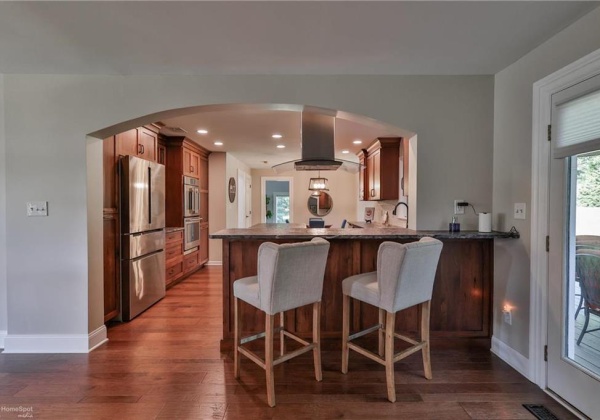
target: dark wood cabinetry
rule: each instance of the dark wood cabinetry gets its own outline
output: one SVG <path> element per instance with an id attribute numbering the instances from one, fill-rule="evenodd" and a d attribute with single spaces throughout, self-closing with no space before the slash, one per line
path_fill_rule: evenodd
<path id="1" fill-rule="evenodd" d="M 359 172 L 359 199 L 368 201 L 387 200 L 395 200 L 399 199 L 401 178 L 400 169 L 401 158 L 408 158 L 408 153 L 403 152 L 403 139 L 395 137 L 382 137 L 375 140 L 366 150 L 362 150 L 357 154 L 362 165 L 364 165 Z M 406 162 L 403 166 L 407 175 L 408 173 L 408 163 Z M 408 186 L 406 177 L 404 185 Z"/>
<path id="2" fill-rule="evenodd" d="M 136 156 L 147 160 L 156 161 L 158 141 L 158 132 L 145 127 L 139 127 L 116 135 L 117 154 L 122 156 L 129 155 Z"/>
<path id="3" fill-rule="evenodd" d="M 184 258 L 183 249 L 183 230 L 167 233 L 165 237 L 165 249 L 166 285 L 167 287 L 183 276 L 183 262 Z"/>
<path id="4" fill-rule="evenodd" d="M 208 202 L 209 198 L 208 183 L 208 156 L 210 152 L 185 137 L 165 137 L 164 142 L 167 148 L 167 179 L 166 198 L 168 203 L 166 211 L 166 224 L 170 227 L 184 227 L 184 220 L 183 177 L 187 176 L 198 179 L 199 193 L 200 240 L 199 251 L 185 254 L 183 262 L 183 273 L 186 274 L 200 267 L 208 261 Z"/>

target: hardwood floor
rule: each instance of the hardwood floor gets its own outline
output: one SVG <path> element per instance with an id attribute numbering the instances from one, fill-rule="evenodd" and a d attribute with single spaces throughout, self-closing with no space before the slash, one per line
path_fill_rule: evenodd
<path id="1" fill-rule="evenodd" d="M 432 340 L 433 380 L 424 379 L 420 355 L 414 355 L 395 365 L 397 401 L 394 405 L 386 400 L 385 368 L 351 351 L 348 375 L 340 374 L 341 351 L 323 351 L 323 382 L 315 382 L 312 355 L 308 353 L 275 368 L 275 388 L 277 407 L 267 407 L 264 370 L 242 357 L 240 381 L 233 379 L 233 355 L 219 353 L 222 324 L 220 267 L 207 267 L 168 291 L 167 297 L 130 323 L 110 325 L 108 333 L 110 342 L 89 354 L 57 355 L 0 354 L 0 420 L 18 418 L 18 409 L 29 410 L 35 419 L 290 419 L 327 419 L 334 418 L 369 419 L 534 419 L 521 403 L 543 403 L 562 419 L 575 418 L 549 397 L 489 351 L 489 339 Z"/>

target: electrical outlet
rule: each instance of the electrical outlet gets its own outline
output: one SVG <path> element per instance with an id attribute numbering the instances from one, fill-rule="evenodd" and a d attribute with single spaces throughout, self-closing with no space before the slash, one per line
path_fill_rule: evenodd
<path id="1" fill-rule="evenodd" d="M 504 308 L 503 311 L 504 322 L 509 325 L 512 325 L 512 314 L 511 309 Z"/>
<path id="2" fill-rule="evenodd" d="M 465 208 L 461 206 L 459 206 L 456 204 L 460 202 L 464 202 L 464 200 L 463 199 L 455 199 L 454 202 L 454 214 L 456 215 L 465 213 Z"/>
<path id="3" fill-rule="evenodd" d="M 48 216 L 48 201 L 32 201 L 26 203 L 27 211 L 27 217 L 40 216 Z"/>
<path id="4" fill-rule="evenodd" d="M 514 203 L 514 219 L 520 219 L 525 220 L 526 218 L 526 203 Z"/>

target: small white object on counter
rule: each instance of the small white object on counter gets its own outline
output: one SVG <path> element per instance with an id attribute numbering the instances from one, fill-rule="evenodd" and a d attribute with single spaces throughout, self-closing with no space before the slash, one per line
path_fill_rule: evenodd
<path id="1" fill-rule="evenodd" d="M 491 213 L 487 213 L 483 212 L 479 214 L 479 232 L 491 232 L 491 223 L 492 219 L 491 217 Z"/>

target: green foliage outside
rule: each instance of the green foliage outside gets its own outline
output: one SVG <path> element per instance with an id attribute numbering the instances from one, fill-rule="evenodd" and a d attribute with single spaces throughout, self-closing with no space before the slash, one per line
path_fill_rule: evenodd
<path id="1" fill-rule="evenodd" d="M 581 156 L 577 158 L 577 207 L 600 207 L 600 154 L 596 155 L 590 156 Z"/>

